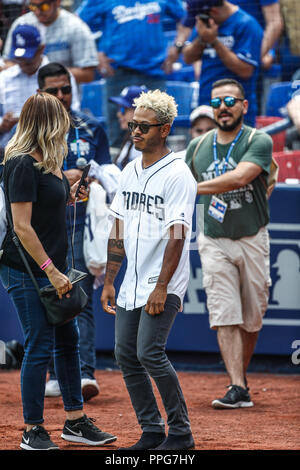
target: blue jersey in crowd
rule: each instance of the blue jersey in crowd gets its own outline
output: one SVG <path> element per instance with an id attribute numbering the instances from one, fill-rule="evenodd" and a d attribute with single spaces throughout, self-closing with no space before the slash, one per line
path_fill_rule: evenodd
<path id="1" fill-rule="evenodd" d="M 73 123 L 70 128 L 67 138 L 68 146 L 68 153 L 64 168 L 66 170 L 77 168 L 77 161 L 79 156 L 86 159 L 87 163 L 92 159 L 96 161 L 99 165 L 112 163 L 109 151 L 109 147 L 107 135 L 99 122 L 95 119 L 80 112 L 71 111 L 70 113 Z M 80 203 L 77 204 L 77 210 L 76 227 L 79 228 L 83 226 L 85 219 L 86 203 Z"/>
<path id="2" fill-rule="evenodd" d="M 230 0 L 230 2 L 241 7 L 241 8 L 256 19 L 263 28 L 265 27 L 265 22 L 262 10 L 262 7 L 271 5 L 275 3 L 278 3 L 279 0 Z"/>
<path id="3" fill-rule="evenodd" d="M 254 66 L 254 71 L 252 75 L 249 79 L 243 79 L 227 68 L 217 54 L 213 47 L 206 47 L 203 54 L 200 81 L 200 89 L 199 104 L 210 104 L 211 88 L 214 81 L 224 78 L 233 78 L 239 81 L 243 86 L 245 90 L 246 99 L 249 100 L 249 106 L 245 121 L 248 125 L 254 126 L 257 112 L 256 97 L 256 84 L 258 68 L 260 63 L 260 53 L 263 34 L 263 30 L 256 20 L 241 9 L 239 9 L 220 25 L 218 31 L 218 39 L 228 48 L 236 54 L 238 58 Z M 190 38 L 193 39 L 198 34 L 195 30 Z"/>
<path id="4" fill-rule="evenodd" d="M 165 16 L 172 18 L 177 22 L 185 15 L 182 0 L 141 0 L 137 1 L 133 0 L 85 0 L 76 12 L 90 27 L 94 31 L 101 30 L 102 34 L 98 48 L 114 61 L 112 65 L 116 67 L 125 67 L 142 72 L 148 75 L 157 76 L 163 76 L 162 64 L 166 57 L 167 42 L 163 30 L 163 20 Z"/>

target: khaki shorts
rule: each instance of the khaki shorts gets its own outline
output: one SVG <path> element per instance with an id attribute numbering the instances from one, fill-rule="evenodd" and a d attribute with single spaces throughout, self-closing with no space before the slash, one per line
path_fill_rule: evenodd
<path id="1" fill-rule="evenodd" d="M 202 267 L 203 283 L 207 297 L 207 306 L 209 314 L 210 327 L 215 329 L 219 326 L 239 325 L 248 332 L 255 332 L 260 330 L 262 326 L 262 319 L 267 308 L 269 295 L 269 286 L 271 285 L 269 251 L 269 237 L 267 229 L 263 226 L 256 235 L 235 240 L 224 238 L 214 238 L 208 237 L 201 233 L 198 239 L 198 244 Z"/>

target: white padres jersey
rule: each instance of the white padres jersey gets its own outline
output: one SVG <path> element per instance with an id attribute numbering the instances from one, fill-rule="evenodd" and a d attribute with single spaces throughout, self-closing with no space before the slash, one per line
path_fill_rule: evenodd
<path id="1" fill-rule="evenodd" d="M 117 304 L 127 310 L 131 310 L 146 305 L 149 295 L 154 289 L 161 271 L 165 249 L 168 242 L 168 229 L 175 224 L 183 224 L 187 229 L 185 242 L 180 261 L 168 285 L 167 293 L 179 295 L 182 305 L 189 278 L 189 247 L 192 228 L 192 217 L 194 209 L 197 186 L 196 182 L 185 162 L 171 152 L 152 165 L 143 170 L 142 163 L 142 156 L 137 158 L 126 166 L 121 174 L 119 188 L 110 207 L 113 216 L 122 220 L 124 224 L 124 246 L 127 259 L 127 269 L 118 295 Z"/>

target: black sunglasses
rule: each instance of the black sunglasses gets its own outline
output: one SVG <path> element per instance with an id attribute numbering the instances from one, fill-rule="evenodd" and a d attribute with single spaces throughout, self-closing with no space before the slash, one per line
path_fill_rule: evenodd
<path id="1" fill-rule="evenodd" d="M 155 124 L 139 123 L 133 121 L 129 121 L 131 122 L 128 122 L 128 127 L 131 133 L 132 132 L 138 127 L 140 128 L 140 130 L 143 134 L 147 134 L 149 131 L 151 126 L 152 127 L 158 127 L 164 125 L 160 123 L 159 124 Z"/>
<path id="2" fill-rule="evenodd" d="M 233 107 L 236 103 L 238 101 L 244 101 L 244 99 L 238 98 L 231 96 L 227 96 L 223 98 L 216 97 L 211 99 L 211 106 L 216 109 L 220 107 L 222 102 L 228 107 Z"/>
<path id="3" fill-rule="evenodd" d="M 52 95 L 54 95 L 56 96 L 59 90 L 65 95 L 71 93 L 72 89 L 71 85 L 68 85 L 64 86 L 59 88 L 59 87 L 48 88 L 44 90 L 46 92 Z"/>

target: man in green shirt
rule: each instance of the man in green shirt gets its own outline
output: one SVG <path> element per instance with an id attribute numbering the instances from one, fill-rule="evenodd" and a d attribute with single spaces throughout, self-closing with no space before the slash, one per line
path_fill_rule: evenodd
<path id="1" fill-rule="evenodd" d="M 198 193 L 204 206 L 204 233 L 200 233 L 198 243 L 203 275 L 203 286 L 206 290 L 210 327 L 217 330 L 217 336 L 220 349 L 231 384 L 225 396 L 212 402 L 213 408 L 233 408 L 253 406 L 247 385 L 246 372 L 255 347 L 259 331 L 262 326 L 262 318 L 267 308 L 270 282 L 269 263 L 269 240 L 266 226 L 269 221 L 268 201 L 266 196 L 267 182 L 272 156 L 272 139 L 265 133 L 244 125 L 243 120 L 248 108 L 243 88 L 240 83 L 232 79 L 221 79 L 212 85 L 211 101 L 217 128 L 200 137 L 192 140 L 187 149 L 186 161 L 198 182 Z"/>

